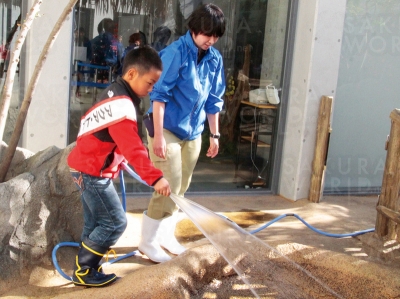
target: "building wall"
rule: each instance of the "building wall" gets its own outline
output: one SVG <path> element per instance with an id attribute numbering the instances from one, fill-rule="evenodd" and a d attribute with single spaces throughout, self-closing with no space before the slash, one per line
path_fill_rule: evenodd
<path id="1" fill-rule="evenodd" d="M 293 200 L 308 198 L 311 176 L 311 169 L 314 152 L 318 112 L 321 97 L 325 95 L 335 97 L 339 68 L 339 62 L 346 4 L 345 0 L 332 1 L 328 0 L 311 0 L 307 1 L 299 1 L 292 71 L 291 76 L 291 87 L 287 115 L 278 193 L 284 197 Z"/>
<path id="2" fill-rule="evenodd" d="M 333 116 L 325 186 L 325 191 L 334 193 L 355 192 L 368 193 L 379 192 L 382 181 L 386 157 L 385 144 L 387 136 L 390 132 L 391 123 L 389 117 L 391 110 L 400 107 L 400 84 L 398 83 L 400 76 L 400 1 L 384 1 L 348 0 L 340 60 L 339 78 Z"/>
<path id="3" fill-rule="evenodd" d="M 72 17 L 70 15 L 62 27 L 58 37 L 57 37 L 44 65 L 30 106 L 25 125 L 22 140 L 22 147 L 26 148 L 34 152 L 42 150 L 50 146 L 55 146 L 62 148 L 66 147 L 68 116 L 69 86 L 71 66 Z M 64 8 L 68 2 L 67 0 L 60 0 L 58 1 L 43 1 L 40 10 L 40 14 L 34 21 L 26 42 L 25 48 L 26 54 L 23 65 L 25 86 L 28 86 L 38 58 L 46 42 L 48 37 Z M 26 7 L 31 7 L 33 1 L 29 0 Z"/>

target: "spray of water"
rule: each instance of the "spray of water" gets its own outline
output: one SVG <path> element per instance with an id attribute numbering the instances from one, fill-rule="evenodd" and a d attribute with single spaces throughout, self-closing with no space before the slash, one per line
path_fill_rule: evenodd
<path id="1" fill-rule="evenodd" d="M 343 298 L 323 282 L 318 279 L 309 272 L 276 250 L 253 235 L 247 232 L 226 217 L 219 215 L 196 203 L 178 195 L 171 194 L 171 198 L 178 206 L 192 221 L 213 245 L 239 276 L 256 298 L 260 298 L 260 292 L 279 298 Z M 309 286 L 306 290 L 303 288 L 305 282 Z M 260 278 L 262 278 L 262 286 L 260 286 Z"/>
<path id="2" fill-rule="evenodd" d="M 244 230 L 235 223 L 223 216 L 219 215 L 208 209 L 186 198 L 171 193 L 171 198 L 177 205 L 191 220 L 213 245 L 221 255 L 235 271 L 256 298 L 260 298 L 260 291 L 269 297 L 277 299 L 298 298 L 344 298 L 330 288 L 327 284 L 321 281 L 308 271 L 285 256 L 272 247 L 262 241 Z M 133 177 L 142 183 L 148 185 L 124 162 L 124 169 Z M 260 279 L 263 283 L 260 287 Z M 308 288 L 304 289 L 306 283 Z"/>

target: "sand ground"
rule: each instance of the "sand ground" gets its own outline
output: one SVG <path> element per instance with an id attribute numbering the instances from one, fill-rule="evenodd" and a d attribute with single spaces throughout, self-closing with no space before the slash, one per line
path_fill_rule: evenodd
<path id="1" fill-rule="evenodd" d="M 289 216 L 278 221 L 254 235 L 308 271 L 336 294 L 333 294 L 314 286 L 315 282 L 302 278 L 300 274 L 295 277 L 293 269 L 285 268 L 284 263 L 277 263 L 277 271 L 271 274 L 265 263 L 254 265 L 253 270 L 257 274 L 254 288 L 261 298 L 400 298 L 400 245 L 395 241 L 387 242 L 376 239 L 374 233 L 367 233 L 357 237 L 333 238 L 314 232 L 295 217 Z M 148 273 L 160 274 L 172 279 L 168 288 L 181 287 L 182 281 L 173 279 L 174 272 L 164 272 L 165 266 L 187 268 L 196 252 L 213 255 L 208 241 L 184 213 L 180 212 L 180 219 L 176 232 L 177 238 L 189 249 L 184 255 L 174 258 L 166 266 L 155 265 L 139 253 L 123 260 L 105 267 L 106 272 L 115 272 L 121 279 L 111 286 L 100 289 L 75 287 L 55 270 L 50 260 L 35 268 L 27 281 L 0 282 L 0 298 L 83 298 L 89 296 L 98 298 L 255 298 L 246 285 L 235 275 L 216 277 L 196 286 L 196 291 L 192 287 L 183 295 L 168 295 L 167 291 L 159 293 L 155 284 L 145 292 L 148 296 L 135 296 L 135 288 L 143 288 L 143 281 L 154 279 Z M 264 195 L 247 196 L 238 194 L 229 196 L 195 195 L 186 197 L 213 211 L 222 213 L 242 227 L 250 231 L 284 214 L 295 213 L 312 226 L 324 232 L 343 234 L 374 228 L 376 219 L 376 210 L 377 196 L 362 197 L 350 196 L 324 196 L 319 204 L 303 200 L 292 202 L 278 196 Z M 118 255 L 136 251 L 139 240 L 142 212 L 147 208 L 148 197 L 132 197 L 127 199 L 128 227 L 125 233 L 114 247 Z M 70 276 L 75 252 L 75 248 L 61 248 L 57 255 L 61 268 Z M 291 294 L 297 295 L 283 295 L 271 289 L 278 282 Z M 216 267 L 214 263 L 208 267 Z M 125 291 L 131 289 L 129 295 Z"/>

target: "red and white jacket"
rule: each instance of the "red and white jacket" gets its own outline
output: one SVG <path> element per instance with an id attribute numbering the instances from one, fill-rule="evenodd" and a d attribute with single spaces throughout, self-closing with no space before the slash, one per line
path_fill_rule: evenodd
<path id="1" fill-rule="evenodd" d="M 136 111 L 140 105 L 140 100 L 126 82 L 120 76 L 116 82 L 111 85 L 105 90 L 101 94 L 96 104 L 88 110 L 86 114 L 82 117 L 76 145 L 67 158 L 68 165 L 73 169 L 93 176 L 111 178 L 117 177 L 121 168 L 121 162 L 128 162 L 145 182 L 152 186 L 163 176 L 162 171 L 154 167 L 149 158 L 147 150 L 143 144 L 138 132 L 138 128 L 136 116 Z"/>

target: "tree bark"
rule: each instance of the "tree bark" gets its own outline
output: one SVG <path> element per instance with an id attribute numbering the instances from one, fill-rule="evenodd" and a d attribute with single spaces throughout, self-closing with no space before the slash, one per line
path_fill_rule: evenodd
<path id="1" fill-rule="evenodd" d="M 4 182 L 5 178 L 14 155 L 22 132 L 26 117 L 32 98 L 36 85 L 39 79 L 42 68 L 47 58 L 49 52 L 54 43 L 61 28 L 65 20 L 71 12 L 77 0 L 70 0 L 64 9 L 48 38 L 46 43 L 42 50 L 29 83 L 16 123 L 16 125 L 10 140 L 10 143 L 8 147 L 2 163 L 0 167 L 0 182 Z"/>
<path id="2" fill-rule="evenodd" d="M 0 106 L 0 140 L 3 140 L 3 137 L 10 103 L 16 70 L 19 60 L 21 50 L 27 34 L 32 24 L 35 17 L 39 11 L 40 5 L 42 4 L 42 0 L 36 0 L 32 6 L 25 20 L 21 26 L 21 30 L 15 45 L 15 49 L 11 52 L 10 61 L 4 86 L 3 95 Z"/>
<path id="3" fill-rule="evenodd" d="M 378 214 L 377 214 L 375 230 L 376 234 L 381 238 L 386 237 L 390 240 L 400 240 L 400 227 L 393 217 L 388 217 L 389 212 L 399 213 L 400 211 L 399 205 L 400 199 L 400 118 L 400 109 L 395 109 L 390 113 L 391 123 L 391 128 L 389 138 L 387 145 L 387 153 L 384 172 L 382 182 L 382 187 L 377 206 Z"/>

